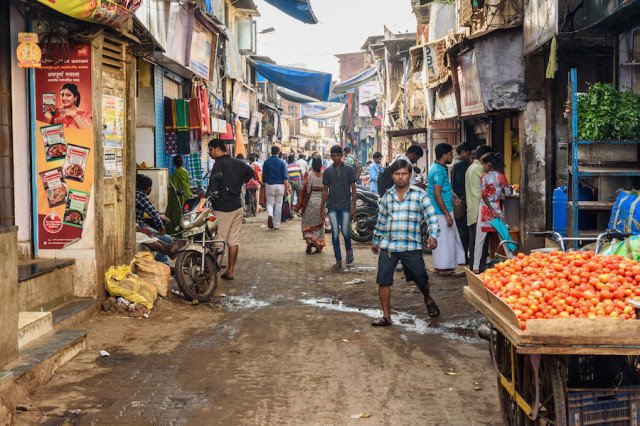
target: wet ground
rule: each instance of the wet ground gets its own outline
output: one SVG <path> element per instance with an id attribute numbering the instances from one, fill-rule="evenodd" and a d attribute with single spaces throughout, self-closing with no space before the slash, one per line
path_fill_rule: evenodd
<path id="1" fill-rule="evenodd" d="M 380 315 L 375 280 L 376 258 L 365 244 L 357 245 L 354 266 L 340 273 L 329 273 L 333 258 L 329 234 L 325 254 L 305 255 L 298 220 L 283 224 L 279 231 L 268 231 L 261 216 L 244 225 L 235 281 L 221 281 L 217 296 L 211 303 L 193 306 L 172 292 L 167 299 L 160 299 L 148 319 L 131 319 L 111 313 L 98 315 L 87 325 L 90 331 L 87 349 L 58 370 L 50 382 L 33 393 L 28 401 L 19 401 L 32 409 L 17 415 L 15 424 L 360 424 L 501 424 L 495 382 L 486 342 L 477 336 L 476 329 L 482 320 L 462 298 L 463 277 L 442 278 L 431 275 L 432 293 L 442 312 L 440 319 L 429 319 L 418 289 L 403 281 L 401 272 L 396 274 L 392 297 L 394 327 L 381 329 L 369 326 L 371 319 Z M 364 413 L 372 417 L 354 419 L 350 416 Z M 111 356 L 100 357 L 100 350 L 107 350 Z"/>

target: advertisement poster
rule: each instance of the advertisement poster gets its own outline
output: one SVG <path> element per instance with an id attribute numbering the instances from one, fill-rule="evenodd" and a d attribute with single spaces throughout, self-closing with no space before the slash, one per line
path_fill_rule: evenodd
<path id="1" fill-rule="evenodd" d="M 195 18 L 191 38 L 188 60 L 188 66 L 197 75 L 205 79 L 210 79 L 212 57 L 215 52 L 218 38 Z"/>
<path id="2" fill-rule="evenodd" d="M 115 96 L 103 95 L 102 100 L 103 126 L 102 140 L 104 148 L 117 148 L 122 149 L 123 145 L 124 135 L 125 103 L 124 99 Z"/>
<path id="3" fill-rule="evenodd" d="M 43 249 L 61 249 L 81 239 L 86 221 L 94 175 L 94 160 L 90 44 L 77 46 L 69 50 L 65 62 L 53 64 L 43 61 L 41 68 L 34 71 L 35 77 L 35 165 L 38 176 L 36 191 L 37 198 L 38 248 Z M 55 44 L 42 47 L 43 51 L 50 49 L 61 52 L 65 49 Z"/>
<path id="4" fill-rule="evenodd" d="M 117 158 L 116 149 L 110 149 L 104 148 L 104 178 L 110 178 L 116 176 L 117 169 L 116 165 L 117 163 Z"/>
<path id="5" fill-rule="evenodd" d="M 461 115 L 468 115 L 481 114 L 485 112 L 481 90 L 477 66 L 476 55 L 476 51 L 470 51 L 461 55 L 458 59 L 458 78 L 460 93 Z"/>

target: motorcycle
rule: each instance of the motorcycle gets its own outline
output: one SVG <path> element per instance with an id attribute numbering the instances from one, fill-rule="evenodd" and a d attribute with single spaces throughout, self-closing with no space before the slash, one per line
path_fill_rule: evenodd
<path id="1" fill-rule="evenodd" d="M 192 198 L 185 203 L 184 210 L 180 223 L 182 231 L 182 238 L 189 242 L 181 248 L 175 260 L 175 275 L 177 284 L 187 298 L 201 302 L 209 301 L 214 295 L 218 285 L 218 275 L 223 257 L 226 250 L 226 243 L 216 239 L 218 228 L 218 223 L 212 209 L 212 201 L 216 199 L 222 191 L 212 193 L 209 198 Z M 220 176 L 214 175 L 211 179 L 219 179 L 223 176 L 219 174 Z"/>
<path id="2" fill-rule="evenodd" d="M 373 232 L 377 221 L 379 197 L 376 194 L 361 187 L 357 187 L 357 197 L 358 203 L 355 214 L 351 217 L 350 222 L 351 239 L 357 242 L 368 242 L 372 240 L 373 236 Z"/>

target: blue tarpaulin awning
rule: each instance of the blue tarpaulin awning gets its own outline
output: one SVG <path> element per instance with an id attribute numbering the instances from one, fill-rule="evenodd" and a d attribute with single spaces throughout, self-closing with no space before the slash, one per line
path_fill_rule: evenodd
<path id="1" fill-rule="evenodd" d="M 326 73 L 276 65 L 260 61 L 252 61 L 260 75 L 279 86 L 281 86 L 303 95 L 319 100 L 324 101 L 328 98 L 331 88 L 331 74 Z"/>
<path id="2" fill-rule="evenodd" d="M 381 62 L 378 62 L 376 65 L 345 81 L 335 85 L 332 92 L 335 95 L 346 92 L 350 90 L 358 87 L 376 76 L 381 66 Z"/>
<path id="3" fill-rule="evenodd" d="M 318 102 L 318 100 L 282 87 L 278 87 L 277 92 L 283 99 L 293 102 L 298 103 L 305 104 L 314 102 Z"/>
<path id="4" fill-rule="evenodd" d="M 309 24 L 317 24 L 318 21 L 313 12 L 310 4 L 310 0 L 264 0 L 268 3 L 290 16 L 302 22 Z"/>

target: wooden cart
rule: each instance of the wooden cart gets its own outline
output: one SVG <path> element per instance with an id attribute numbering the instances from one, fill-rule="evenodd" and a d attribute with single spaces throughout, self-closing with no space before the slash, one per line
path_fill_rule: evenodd
<path id="1" fill-rule="evenodd" d="M 568 398 L 579 394 L 569 393 L 567 388 L 568 362 L 570 356 L 614 355 L 622 357 L 634 369 L 638 369 L 640 356 L 640 321 L 609 319 L 558 319 L 528 320 L 526 332 L 521 329 L 516 315 L 510 307 L 485 287 L 478 276 L 466 269 L 468 284 L 464 289 L 464 298 L 488 319 L 493 328 L 490 350 L 496 372 L 502 413 L 505 424 L 512 425 L 544 424 L 565 425 L 590 424 L 580 417 L 585 410 L 572 410 L 576 405 L 575 398 L 568 402 Z M 628 423 L 621 417 L 611 424 L 623 424 L 638 425 L 640 413 L 640 391 L 633 390 L 629 410 Z M 616 387 L 612 392 L 622 390 Z"/>

